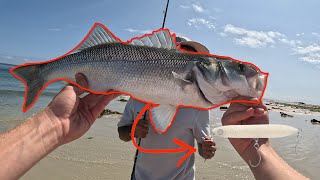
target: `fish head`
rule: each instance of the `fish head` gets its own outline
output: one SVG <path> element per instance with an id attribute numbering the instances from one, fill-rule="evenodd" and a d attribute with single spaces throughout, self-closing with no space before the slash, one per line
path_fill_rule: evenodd
<path id="1" fill-rule="evenodd" d="M 267 73 L 263 73 L 259 68 L 252 64 L 244 62 L 227 59 L 222 59 L 209 57 L 202 61 L 197 65 L 197 69 L 196 74 L 199 87 L 206 98 L 209 101 L 213 104 L 220 104 L 233 99 L 239 96 L 242 96 L 259 98 L 262 96 L 266 85 Z"/>

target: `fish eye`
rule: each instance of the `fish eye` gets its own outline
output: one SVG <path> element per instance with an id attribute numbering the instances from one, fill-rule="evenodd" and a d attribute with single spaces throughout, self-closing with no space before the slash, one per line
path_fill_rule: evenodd
<path id="1" fill-rule="evenodd" d="M 244 64 L 240 64 L 239 63 L 238 68 L 241 72 L 244 72 L 246 70 L 246 66 Z"/>

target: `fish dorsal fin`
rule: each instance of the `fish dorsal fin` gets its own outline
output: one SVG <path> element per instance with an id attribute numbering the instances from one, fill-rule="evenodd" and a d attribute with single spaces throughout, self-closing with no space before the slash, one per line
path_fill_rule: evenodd
<path id="1" fill-rule="evenodd" d="M 114 43 L 122 42 L 119 39 L 111 33 L 105 26 L 99 23 L 95 23 L 94 25 L 86 36 L 78 46 L 69 53 L 71 53 L 78 52 L 91 47 L 103 44 Z"/>
<path id="2" fill-rule="evenodd" d="M 151 110 L 151 117 L 152 125 L 153 125 L 156 132 L 161 133 L 165 133 L 168 129 L 172 123 L 172 122 L 174 119 L 176 112 L 176 107 L 172 105 L 158 105 L 160 106 L 153 107 Z"/>
<path id="3" fill-rule="evenodd" d="M 175 34 L 171 34 L 169 30 L 167 29 L 160 29 L 156 31 L 154 31 L 150 34 L 146 34 L 140 37 L 137 37 L 132 39 L 127 42 L 129 44 L 143 46 L 160 48 L 169 49 L 177 49 L 177 47 L 175 39 Z"/>

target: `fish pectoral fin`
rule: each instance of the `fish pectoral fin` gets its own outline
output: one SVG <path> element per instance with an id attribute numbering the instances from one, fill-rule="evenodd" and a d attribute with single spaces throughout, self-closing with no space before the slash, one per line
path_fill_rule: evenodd
<path id="1" fill-rule="evenodd" d="M 161 27 L 161 29 L 154 31 L 150 34 L 142 35 L 144 36 L 134 38 L 126 42 L 129 44 L 143 46 L 159 48 L 170 49 L 177 49 L 177 46 L 175 42 L 175 34 L 171 34 L 169 30 L 167 29 L 162 29 Z"/>
<path id="2" fill-rule="evenodd" d="M 173 122 L 177 109 L 175 106 L 171 105 L 160 105 L 151 109 L 151 120 L 153 125 L 156 132 L 161 133 L 165 133 L 171 125 Z"/>
<path id="3" fill-rule="evenodd" d="M 177 72 L 172 71 L 172 73 L 174 77 L 175 82 L 182 88 L 184 88 L 186 85 L 191 84 L 193 83 L 191 81 L 187 79 L 187 76 L 185 77 L 181 75 L 176 73 Z"/>
<path id="4" fill-rule="evenodd" d="M 112 34 L 105 26 L 99 23 L 95 23 L 89 32 L 86 36 L 77 47 L 71 51 L 69 52 L 72 53 L 79 52 L 85 49 L 95 46 L 103 44 L 114 43 L 119 43 L 120 41 L 117 37 Z"/>

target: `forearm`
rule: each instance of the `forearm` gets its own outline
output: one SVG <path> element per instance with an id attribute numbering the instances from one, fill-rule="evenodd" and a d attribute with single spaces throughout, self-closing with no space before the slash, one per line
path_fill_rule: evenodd
<path id="1" fill-rule="evenodd" d="M 292 179 L 308 179 L 296 171 L 280 158 L 274 150 L 268 144 L 264 144 L 259 147 L 258 151 L 257 151 L 253 148 L 250 149 L 246 154 L 242 156 L 246 162 L 247 162 L 253 173 L 256 179 L 277 179 L 281 180 Z M 260 164 L 256 167 L 252 167 L 249 163 L 249 159 L 253 165 L 257 165 L 259 158 L 259 153 L 261 157 L 261 161 Z"/>
<path id="2" fill-rule="evenodd" d="M 119 138 L 124 141 L 126 142 L 131 141 L 131 137 L 130 134 L 132 126 L 124 126 L 122 127 L 118 127 Z"/>
<path id="3" fill-rule="evenodd" d="M 0 173 L 0 179 L 17 179 L 25 173 L 44 157 L 53 150 L 58 147 L 59 142 L 58 141 L 56 133 L 56 129 L 45 112 L 43 111 L 34 117 L 30 118 L 14 129 L 5 134 L 1 135 L 0 142 L 0 166 L 1 164 Z"/>

